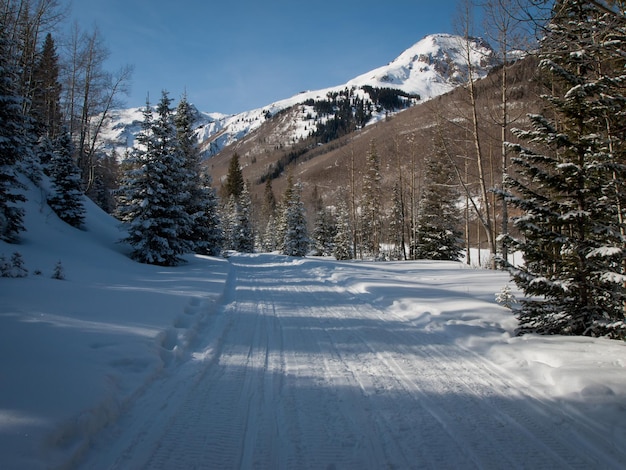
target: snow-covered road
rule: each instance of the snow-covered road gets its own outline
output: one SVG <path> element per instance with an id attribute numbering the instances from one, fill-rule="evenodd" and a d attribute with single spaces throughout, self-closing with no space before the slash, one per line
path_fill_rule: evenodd
<path id="1" fill-rule="evenodd" d="M 410 271 L 393 272 L 394 262 L 373 269 L 371 264 L 340 263 L 262 255 L 233 257 L 221 307 L 208 320 L 186 358 L 153 383 L 114 426 L 98 434 L 82 463 L 83 468 L 144 468 L 148 469 L 245 468 L 383 469 L 390 468 L 621 468 L 624 454 L 596 422 L 565 403 L 553 399 L 471 349 L 444 330 L 425 327 L 427 319 L 441 315 L 446 308 L 456 308 L 461 319 L 464 305 L 470 310 L 496 308 L 482 290 L 447 288 L 436 270 L 421 272 L 422 282 Z M 403 315 L 402 297 L 420 310 L 420 315 Z"/>

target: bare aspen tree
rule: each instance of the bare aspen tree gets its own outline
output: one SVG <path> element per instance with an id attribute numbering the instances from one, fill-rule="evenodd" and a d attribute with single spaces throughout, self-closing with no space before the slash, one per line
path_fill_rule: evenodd
<path id="1" fill-rule="evenodd" d="M 508 148 L 506 143 L 509 138 L 509 130 L 511 122 L 509 107 L 508 70 L 511 64 L 511 52 L 528 46 L 529 41 L 521 19 L 522 15 L 521 6 L 518 0 L 486 0 L 482 5 L 484 16 L 486 33 L 502 64 L 500 83 L 500 116 L 495 118 L 500 129 L 500 149 L 502 180 L 499 185 L 503 190 L 508 171 Z M 508 247 L 506 241 L 509 228 L 508 204 L 505 198 L 501 198 L 501 225 L 500 229 L 501 241 L 501 256 L 505 263 L 508 258 Z"/>
<path id="2" fill-rule="evenodd" d="M 52 33 L 65 17 L 67 8 L 61 10 L 58 0 L 0 0 L 0 15 L 8 37 L 15 50 L 12 55 L 17 61 L 16 65 L 20 67 L 20 93 L 25 98 L 22 102 L 22 113 L 29 114 L 34 91 L 33 82 L 33 75 L 39 55 L 39 49 L 47 33 Z"/>
<path id="3" fill-rule="evenodd" d="M 471 5 L 468 0 L 464 0 L 460 4 L 459 26 L 461 30 L 462 42 L 461 46 L 466 59 L 467 71 L 467 83 L 466 87 L 470 103 L 471 123 L 471 134 L 476 160 L 481 197 L 483 201 L 483 205 L 482 210 L 477 210 L 477 215 L 486 233 L 487 241 L 491 254 L 491 267 L 495 268 L 496 240 L 494 234 L 492 217 L 490 212 L 489 191 L 487 184 L 485 172 L 485 164 L 481 139 L 479 131 L 479 122 L 476 91 L 476 88 L 474 83 L 475 75 L 472 58 L 472 54 L 476 52 L 473 48 L 472 43 L 472 26 Z M 474 204 L 475 209 L 479 207 Z"/>
<path id="4" fill-rule="evenodd" d="M 64 82 L 64 114 L 68 122 L 68 127 L 75 142 L 78 166 L 82 171 L 84 190 L 89 190 L 93 182 L 97 144 L 102 125 L 108 117 L 110 110 L 119 105 L 119 95 L 126 93 L 132 74 L 132 67 L 128 66 L 123 67 L 115 74 L 106 71 L 103 66 L 109 54 L 97 27 L 90 33 L 82 31 L 78 25 L 74 23 L 68 43 Z"/>
<path id="5" fill-rule="evenodd" d="M 406 238 L 405 234 L 406 230 L 406 223 L 405 192 L 404 169 L 401 147 L 400 136 L 395 132 L 394 143 L 394 147 L 396 155 L 397 185 L 397 194 L 395 194 L 397 207 L 397 215 L 399 220 L 394 220 L 395 229 L 396 233 L 393 234 L 394 240 L 398 240 L 401 246 L 396 248 L 403 260 L 407 260 L 406 245 Z"/>

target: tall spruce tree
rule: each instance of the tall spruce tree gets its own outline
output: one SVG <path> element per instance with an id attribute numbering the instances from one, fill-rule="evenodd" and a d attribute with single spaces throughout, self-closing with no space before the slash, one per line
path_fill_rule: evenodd
<path id="1" fill-rule="evenodd" d="M 261 213 L 261 217 L 262 229 L 260 235 L 260 248 L 268 253 L 275 250 L 278 244 L 276 234 L 276 218 L 277 202 L 273 190 L 271 180 L 268 178 L 265 185 L 264 192 L 264 198 Z"/>
<path id="2" fill-rule="evenodd" d="M 139 262 L 169 266 L 178 264 L 183 259 L 179 256 L 191 250 L 188 238 L 191 227 L 191 217 L 185 212 L 184 202 L 188 196 L 184 190 L 186 174 L 182 152 L 178 143 L 168 94 L 164 91 L 157 107 L 155 120 L 148 102 L 144 111 L 144 120 L 139 138 L 140 146 L 127 173 L 122 191 L 127 202 L 127 207 L 122 210 L 123 217 L 129 221 L 128 236 L 124 240 L 134 248 L 130 256 Z"/>
<path id="3" fill-rule="evenodd" d="M 238 154 L 234 153 L 230 161 L 224 189 L 225 193 L 224 198 L 227 200 L 231 195 L 238 199 L 244 189 L 244 180 Z"/>
<path id="4" fill-rule="evenodd" d="M 80 170 L 73 161 L 73 145 L 69 132 L 63 132 L 54 140 L 54 151 L 49 165 L 52 184 L 52 193 L 48 198 L 48 203 L 53 210 L 61 220 L 73 226 L 78 228 L 82 227 L 84 221 L 85 211 L 83 199 L 82 182 Z"/>
<path id="5" fill-rule="evenodd" d="M 313 234 L 313 238 L 315 245 L 316 255 L 329 256 L 333 254 L 335 250 L 335 239 L 337 232 L 337 223 L 334 214 L 327 208 L 322 206 L 317 212 Z"/>
<path id="6" fill-rule="evenodd" d="M 219 255 L 222 249 L 224 237 L 222 225 L 219 212 L 219 199 L 216 191 L 212 186 L 211 176 L 203 171 L 200 176 L 199 187 L 199 200 L 202 204 L 197 208 L 201 210 L 194 214 L 194 224 L 193 229 L 195 244 L 195 251 L 198 253 L 213 256 Z"/>
<path id="7" fill-rule="evenodd" d="M 22 111 L 24 98 L 19 94 L 19 74 L 15 65 L 16 61 L 13 55 L 14 45 L 10 43 L 6 26 L 4 22 L 5 17 L 0 17 L 0 239 L 9 242 L 16 242 L 19 237 L 19 233 L 24 230 L 23 220 L 24 214 L 23 208 L 19 207 L 19 203 L 25 201 L 25 197 L 18 191 L 23 187 L 17 178 L 17 165 L 24 154 L 32 151 L 29 147 L 28 127 Z"/>
<path id="8" fill-rule="evenodd" d="M 37 133 L 52 139 L 56 138 L 58 134 L 62 132 L 62 122 L 60 106 L 61 86 L 59 80 L 60 66 L 55 44 L 51 34 L 49 32 L 46 37 L 40 54 L 33 70 L 33 95 L 31 109 L 31 114 L 35 122 L 35 128 Z"/>
<path id="9" fill-rule="evenodd" d="M 333 254 L 337 260 L 345 260 L 352 259 L 354 256 L 353 250 L 352 233 L 350 225 L 350 218 L 348 208 L 344 201 L 340 201 L 337 207 L 336 221 L 336 233 L 334 241 L 334 249 Z"/>
<path id="10" fill-rule="evenodd" d="M 237 224 L 237 201 L 235 197 L 231 195 L 224 203 L 221 209 L 221 216 L 223 235 L 223 250 L 235 250 L 235 236 Z"/>
<path id="11" fill-rule="evenodd" d="M 200 154 L 197 144 L 197 138 L 193 129 L 194 116 L 192 107 L 184 94 L 177 107 L 174 119 L 178 144 L 184 160 L 183 168 L 187 175 L 183 182 L 184 186 L 180 191 L 184 194 L 183 203 L 186 212 L 191 218 L 191 227 L 187 237 L 195 252 L 208 255 L 217 255 L 221 251 L 222 235 L 218 211 L 218 202 L 216 193 L 211 186 L 211 177 L 202 171 L 200 164 Z"/>
<path id="12" fill-rule="evenodd" d="M 459 229 L 460 214 L 457 206 L 460 196 L 455 180 L 455 174 L 441 154 L 427 158 L 425 163 L 424 180 L 424 185 L 418 209 L 416 237 L 414 251 L 416 258 L 439 260 L 458 260 L 462 250 L 462 234 Z"/>
<path id="13" fill-rule="evenodd" d="M 94 181 L 92 186 L 86 195 L 102 209 L 109 214 L 113 214 L 116 210 L 116 199 L 114 195 L 120 184 L 120 165 L 118 162 L 118 153 L 114 150 L 109 154 L 103 154 L 99 156 L 95 164 L 94 171 Z"/>
<path id="14" fill-rule="evenodd" d="M 289 256 L 305 256 L 308 250 L 309 242 L 306 217 L 304 205 L 302 201 L 302 184 L 299 180 L 291 189 L 288 193 L 284 210 L 285 229 L 282 253 Z"/>
<path id="15" fill-rule="evenodd" d="M 525 266 L 510 268 L 515 281 L 528 297 L 522 301 L 519 317 L 519 333 L 559 334 L 626 337 L 625 312 L 626 293 L 625 284 L 624 192 L 626 172 L 626 131 L 623 126 L 626 104 L 624 91 L 626 59 L 622 51 L 626 45 L 626 23 L 624 14 L 609 3 L 600 8 L 599 3 L 579 0 L 562 0 L 555 3 L 551 22 L 540 48 L 540 68 L 548 82 L 550 92 L 545 98 L 547 109 L 545 114 L 531 116 L 532 130 L 513 132 L 528 145 L 511 145 L 518 155 L 512 161 L 517 174 L 508 178 L 508 201 L 523 213 L 513 221 L 523 236 L 512 245 L 524 254 Z"/>
<path id="16" fill-rule="evenodd" d="M 252 216 L 251 214 L 252 206 L 250 194 L 247 186 L 245 183 L 243 189 L 236 202 L 235 226 L 233 232 L 233 249 L 243 253 L 253 253 L 255 244 L 254 232 L 252 224 Z"/>
<path id="17" fill-rule="evenodd" d="M 224 199 L 226 202 L 222 209 L 222 217 L 224 225 L 225 248 L 243 252 L 253 252 L 255 244 L 252 222 L 252 205 L 249 191 L 244 181 L 242 171 L 239 162 L 239 157 L 236 152 L 231 158 L 225 184 L 222 189 Z"/>

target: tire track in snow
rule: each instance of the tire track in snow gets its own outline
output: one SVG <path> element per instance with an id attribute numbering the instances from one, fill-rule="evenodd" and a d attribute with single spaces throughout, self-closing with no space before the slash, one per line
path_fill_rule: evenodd
<path id="1" fill-rule="evenodd" d="M 607 468 L 621 468 L 621 463 L 618 456 L 607 455 L 606 450 L 599 450 L 587 443 L 599 439 L 594 433 L 585 434 L 580 422 L 569 417 L 555 403 L 543 401 L 536 396 L 515 389 L 516 380 L 500 371 L 496 372 L 490 362 L 452 343 L 440 334 L 424 333 L 409 325 L 404 330 L 385 328 L 377 340 L 386 335 L 385 344 L 398 344 L 396 351 L 377 350 L 372 345 L 371 350 L 393 373 L 408 391 L 419 394 L 431 414 L 465 450 L 470 460 L 480 467 L 491 462 L 507 463 L 507 468 L 541 467 L 546 465 L 552 468 L 590 468 L 602 461 Z M 363 305 L 361 313 L 371 310 L 373 316 L 389 323 L 389 316 L 395 321 L 403 322 L 400 317 Z M 450 395 L 456 397 L 453 404 L 447 399 Z M 361 339 L 367 344 L 371 341 L 361 335 Z"/>
<path id="2" fill-rule="evenodd" d="M 222 309 L 206 325 L 196 358 L 147 395 L 145 402 L 120 425 L 130 424 L 130 430 L 119 429 L 114 468 L 186 469 L 201 468 L 495 468 L 552 468 L 617 467 L 618 460 L 583 442 L 594 437 L 552 403 L 542 400 L 482 358 L 458 346 L 441 334 L 425 332 L 398 316 L 369 304 L 367 295 L 354 294 L 331 281 L 330 264 L 268 256 L 234 257 Z M 358 278 L 359 264 L 349 267 Z M 133 418 L 145 421 L 133 424 Z"/>

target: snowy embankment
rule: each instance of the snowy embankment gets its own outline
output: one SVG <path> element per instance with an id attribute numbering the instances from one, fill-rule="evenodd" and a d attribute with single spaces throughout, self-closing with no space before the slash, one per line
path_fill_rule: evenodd
<path id="1" fill-rule="evenodd" d="M 0 278 L 0 468 L 43 468 L 81 464 L 86 468 L 371 468 L 420 466 L 433 468 L 588 467 L 618 468 L 626 458 L 626 346 L 623 342 L 588 338 L 513 336 L 516 319 L 493 299 L 508 282 L 507 274 L 446 262 L 344 262 L 311 258 L 297 259 L 274 255 L 237 255 L 228 260 L 190 256 L 183 267 L 165 268 L 135 264 L 124 255 L 116 222 L 89 205 L 85 232 L 73 229 L 57 220 L 36 192 L 29 193 L 27 232 L 21 245 L 0 244 L 0 253 L 21 252 L 30 275 L 23 279 Z M 67 279 L 49 278 L 59 259 Z"/>
<path id="2" fill-rule="evenodd" d="M 0 278 L 0 468 L 43 468 L 54 467 L 80 453 L 88 446 L 90 438 L 104 426 L 114 423 L 138 394 L 166 369 L 183 360 L 189 343 L 221 297 L 229 265 L 225 260 L 191 256 L 183 268 L 165 268 L 138 264 L 130 260 L 117 242 L 120 238 L 119 223 L 88 202 L 85 231 L 78 230 L 61 222 L 45 203 L 44 195 L 32 188 L 28 194 L 26 227 L 21 245 L 10 245 L 0 241 L 0 251 L 8 260 L 15 251 L 20 253 L 29 272 L 26 278 Z M 66 280 L 50 279 L 59 260 Z"/>

